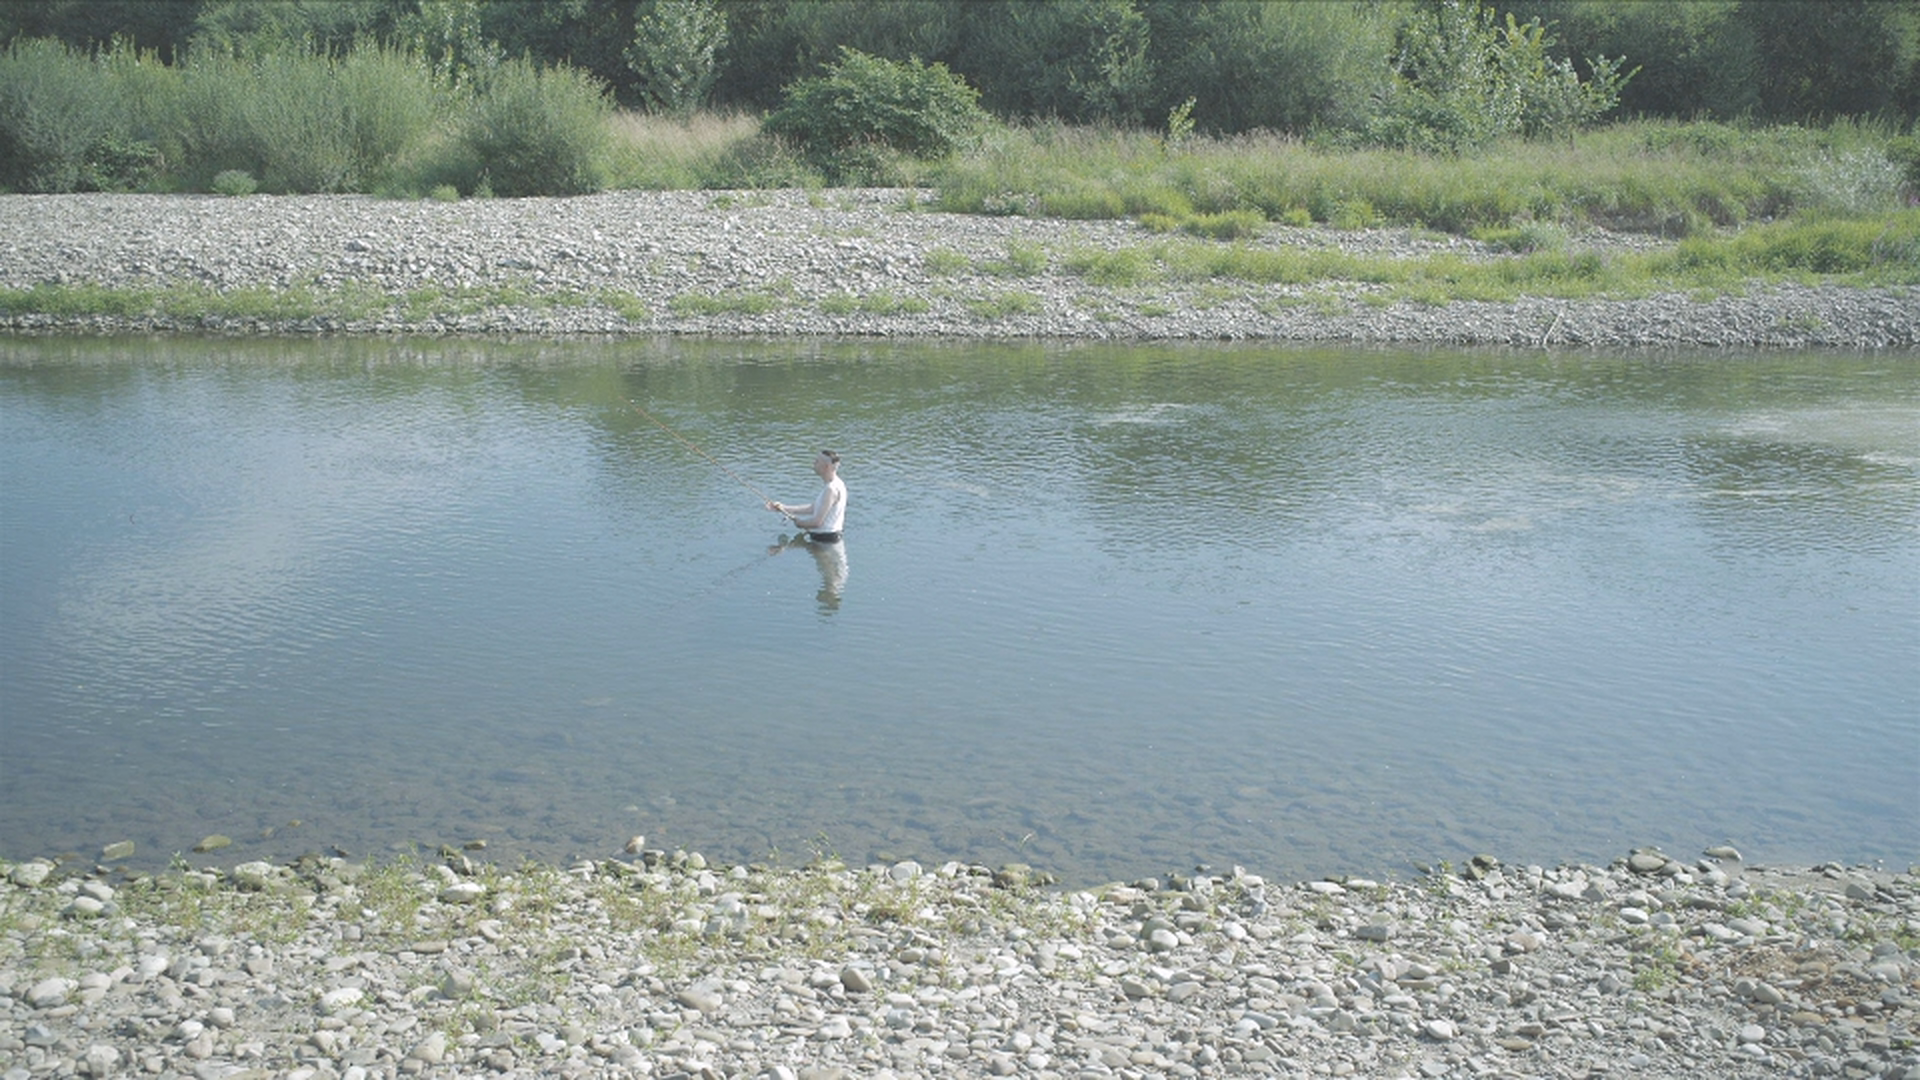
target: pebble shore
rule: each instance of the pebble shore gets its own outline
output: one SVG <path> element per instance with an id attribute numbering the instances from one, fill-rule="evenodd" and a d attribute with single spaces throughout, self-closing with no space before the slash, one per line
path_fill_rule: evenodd
<path id="1" fill-rule="evenodd" d="M 342 309 L 295 316 L 216 314 L 4 314 L 0 331 L 83 332 L 806 336 L 992 339 L 1265 340 L 1563 347 L 1817 347 L 1910 349 L 1920 345 L 1920 289 L 1778 285 L 1724 295 L 1426 304 L 1391 298 L 1387 286 L 1345 281 L 1269 285 L 1233 279 L 1195 281 L 1149 272 L 1141 284 L 1103 284 L 1084 269 L 1085 253 L 1145 249 L 1165 241 L 1137 223 L 959 215 L 933 211 L 928 191 L 856 189 L 818 192 L 622 192 L 563 199 L 398 201 L 359 196 L 0 195 L 0 287 L 22 289 L 47 284 L 116 288 L 299 291 Z M 1414 230 L 1295 228 L 1274 224 L 1248 244 L 1268 248 L 1320 248 L 1405 257 L 1444 253 L 1471 259 L 1510 258 L 1464 238 Z M 1574 250 L 1605 253 L 1662 246 L 1658 238 L 1595 231 L 1572 239 Z"/>
<path id="2" fill-rule="evenodd" d="M 935 1076 L 1166 1077 L 1229 1075 L 1303 1077 L 1920 1077 L 1920 876 L 1865 867 L 1764 868 L 1723 847 L 1687 860 L 1643 849 L 1603 866 L 1512 867 L 1486 855 L 1406 881 L 1267 881 L 1238 867 L 1069 891 L 1024 866 L 715 866 L 696 853 L 647 850 L 637 837 L 629 854 L 562 867 L 502 869 L 450 848 L 431 858 L 370 865 L 314 855 L 293 863 L 187 864 L 152 876 L 110 871 L 111 858 L 0 865 L 0 1070 L 5 1080 L 68 1076 L 304 1080 L 477 1076 L 826 1078 Z"/>

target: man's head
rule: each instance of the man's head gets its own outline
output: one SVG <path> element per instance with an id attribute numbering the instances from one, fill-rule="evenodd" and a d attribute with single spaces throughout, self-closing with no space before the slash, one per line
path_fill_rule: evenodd
<path id="1" fill-rule="evenodd" d="M 839 456 L 835 451 L 823 449 L 818 452 L 814 462 L 814 471 L 824 479 L 832 479 L 836 473 L 839 462 Z"/>

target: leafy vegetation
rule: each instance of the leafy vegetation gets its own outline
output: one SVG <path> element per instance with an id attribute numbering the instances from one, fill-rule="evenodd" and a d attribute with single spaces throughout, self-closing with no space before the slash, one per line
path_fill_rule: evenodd
<path id="1" fill-rule="evenodd" d="M 887 176 L 887 155 L 896 154 L 925 159 L 943 158 L 957 150 L 988 122 L 975 91 L 940 64 L 928 65 L 916 59 L 900 64 L 846 48 L 840 59 L 821 76 L 801 80 L 788 89 L 784 105 L 765 119 L 766 132 L 792 140 L 810 162 L 834 182 L 869 182 Z"/>

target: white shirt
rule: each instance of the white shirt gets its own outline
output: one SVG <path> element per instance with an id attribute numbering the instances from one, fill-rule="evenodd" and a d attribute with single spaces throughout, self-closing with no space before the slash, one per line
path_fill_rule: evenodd
<path id="1" fill-rule="evenodd" d="M 810 532 L 837 533 L 842 531 L 847 498 L 846 488 L 843 481 L 837 476 L 826 484 L 819 496 L 806 509 L 806 520 L 815 523 L 799 525 Z"/>

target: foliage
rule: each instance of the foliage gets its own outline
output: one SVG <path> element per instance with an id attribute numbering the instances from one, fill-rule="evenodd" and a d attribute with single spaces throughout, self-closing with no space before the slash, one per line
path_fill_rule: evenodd
<path id="1" fill-rule="evenodd" d="M 611 145 L 611 106 L 600 84 L 588 74 L 572 68 L 544 68 L 519 60 L 505 63 L 490 75 L 465 113 L 458 140 L 464 174 L 461 190 L 475 191 L 484 183 L 497 195 L 509 196 L 582 194 L 602 189 Z"/>
<path id="2" fill-rule="evenodd" d="M 796 83 L 788 89 L 786 103 L 765 121 L 766 132 L 794 140 L 808 160 L 838 181 L 859 176 L 869 167 L 876 149 L 924 159 L 940 158 L 957 150 L 987 122 L 976 92 L 940 63 L 928 64 L 915 60 L 899 64 L 847 48 L 825 74 Z"/>
<path id="3" fill-rule="evenodd" d="M 293 3 L 260 3 L 255 0 L 206 0 L 198 5 L 192 36 L 193 51 L 218 51 L 237 56 L 255 56 L 273 53 L 304 52 L 340 54 L 363 42 L 371 43 L 386 26 L 384 4 L 376 0 L 305 0 Z"/>
<path id="4" fill-rule="evenodd" d="M 1389 54 L 1391 26 L 1382 8 L 1355 4 L 1246 2 L 1242 0 L 1155 0 L 1144 6 L 1153 34 L 1153 62 L 1157 101 L 1165 108 L 1194 97 L 1201 127 L 1216 133 L 1264 130 L 1299 133 L 1315 128 L 1346 128 L 1364 122 L 1371 98 L 1382 89 L 1387 73 L 1379 58 Z"/>
<path id="5" fill-rule="evenodd" d="M 179 179 L 187 187 L 204 190 L 217 173 L 235 168 L 257 176 L 265 190 L 284 192 L 367 191 L 388 178 L 436 126 L 447 105 L 427 66 L 400 52 L 365 48 L 336 59 L 299 51 L 240 57 L 221 52 L 198 52 L 157 89 L 156 138 L 167 149 Z"/>
<path id="6" fill-rule="evenodd" d="M 1620 110 L 1627 115 L 1733 118 L 1752 114 L 1759 106 L 1758 76 L 1763 62 L 1749 13 L 1743 13 L 1741 0 L 1691 0 L 1685 3 L 1619 3 L 1614 0 L 1523 0 L 1513 6 L 1515 17 L 1547 24 L 1568 55 L 1584 56 L 1624 56 L 1640 73 L 1621 89 Z"/>
<path id="7" fill-rule="evenodd" d="M 72 191 L 80 187 L 83 174 L 99 148 L 127 138 L 125 112 L 112 84 L 103 79 L 93 62 L 54 41 L 16 41 L 0 57 L 0 185 L 30 192 Z"/>
<path id="8" fill-rule="evenodd" d="M 417 0 L 416 4 L 397 18 L 391 39 L 395 47 L 424 60 L 431 68 L 436 79 L 452 87 L 465 86 L 483 78 L 505 59 L 504 47 L 486 34 L 482 0 Z"/>
<path id="9" fill-rule="evenodd" d="M 1547 55 L 1552 39 L 1538 21 L 1520 24 L 1509 14 L 1503 23 L 1479 0 L 1430 0 L 1402 22 L 1396 34 L 1392 80 L 1377 102 L 1375 114 L 1361 130 L 1361 139 L 1371 144 L 1446 153 L 1477 151 L 1505 134 L 1565 136 L 1611 110 L 1618 103 L 1620 88 L 1633 74 L 1622 70 L 1620 60 L 1589 60 L 1590 78 L 1581 81 L 1569 60 Z"/>
<path id="10" fill-rule="evenodd" d="M 973 73 L 986 107 L 1001 116 L 1070 116 L 1085 122 L 1138 123 L 1152 82 L 1148 55 L 1149 24 L 1132 0 L 1055 0 L 1043 4 L 1022 0 L 991 0 L 970 5 L 955 63 L 960 71 Z"/>
<path id="11" fill-rule="evenodd" d="M 645 0 L 635 17 L 635 37 L 625 53 L 628 64 L 638 76 L 648 101 L 658 109 L 687 118 L 708 96 L 717 75 L 717 54 L 726 41 L 726 22 L 713 0 Z"/>
<path id="12" fill-rule="evenodd" d="M 211 187 L 215 193 L 231 197 L 243 196 L 252 194 L 259 188 L 255 178 L 243 170 L 231 169 L 220 172 L 212 178 Z"/>

